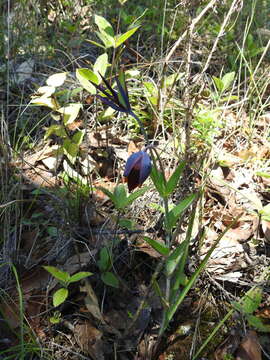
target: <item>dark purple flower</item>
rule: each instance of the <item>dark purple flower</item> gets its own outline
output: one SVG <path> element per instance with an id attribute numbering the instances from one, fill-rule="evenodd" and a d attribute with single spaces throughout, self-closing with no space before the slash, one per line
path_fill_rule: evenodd
<path id="1" fill-rule="evenodd" d="M 142 185 L 142 184 L 150 174 L 152 166 L 150 156 L 144 151 L 138 151 L 140 152 L 133 153 L 128 159 L 125 168 L 124 175 L 127 179 L 128 187 L 129 191 L 131 191 L 135 188 Z"/>
<path id="2" fill-rule="evenodd" d="M 126 86 L 124 72 L 120 72 L 120 76 L 115 78 L 117 84 L 118 92 L 115 91 L 107 80 L 100 74 L 101 77 L 106 86 L 106 89 L 104 86 L 95 84 L 94 82 L 91 82 L 96 88 L 98 90 L 105 96 L 97 95 L 97 96 L 104 104 L 109 106 L 115 110 L 121 112 L 127 113 L 134 116 L 129 101 L 128 95 L 128 91 Z"/>

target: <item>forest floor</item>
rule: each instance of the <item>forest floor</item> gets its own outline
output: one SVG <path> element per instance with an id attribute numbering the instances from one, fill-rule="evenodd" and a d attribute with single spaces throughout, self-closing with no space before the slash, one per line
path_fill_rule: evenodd
<path id="1" fill-rule="evenodd" d="M 129 155 L 144 149 L 145 140 L 137 123 L 128 115 L 108 110 L 82 87 L 76 69 L 91 67 L 101 53 L 89 42 L 72 45 L 69 55 L 38 57 L 14 56 L 9 63 L 9 76 L 1 85 L 1 98 L 5 103 L 1 125 L 0 161 L 1 189 L 0 205 L 1 237 L 0 300 L 0 359 L 104 359 L 133 360 L 151 359 L 166 360 L 211 359 L 261 360 L 270 358 L 270 209 L 269 205 L 270 165 L 270 97 L 269 58 L 263 57 L 258 69 L 241 81 L 241 71 L 227 71 L 231 78 L 228 84 L 220 69 L 218 56 L 211 58 L 205 77 L 197 78 L 208 56 L 206 40 L 198 34 L 189 50 L 189 41 L 177 47 L 165 77 L 163 63 L 177 40 L 172 41 L 172 46 L 154 61 L 149 47 L 154 39 L 143 38 L 136 43 L 126 43 L 121 56 L 121 65 L 125 66 L 130 103 L 133 110 L 141 120 L 152 145 L 157 151 L 168 182 L 180 162 L 184 164 L 182 175 L 170 195 L 169 210 L 192 195 L 197 199 L 180 213 L 170 231 L 166 228 L 166 209 L 152 175 L 145 182 L 140 196 L 123 209 L 118 210 L 110 194 L 121 196 L 117 189 L 127 181 L 122 175 Z M 176 293 L 186 292 L 164 333 L 160 335 L 164 313 L 173 305 L 165 295 L 169 277 L 163 267 L 169 257 L 165 251 L 168 234 L 172 236 L 170 255 L 188 239 L 188 252 Z M 45 98 L 64 104 L 81 104 L 73 121 L 64 121 L 51 105 L 46 107 L 31 103 L 39 94 L 41 86 L 49 86 L 60 77 L 65 77 L 58 90 Z M 64 128 L 69 140 L 82 133 L 74 154 L 65 147 L 67 139 L 60 133 Z M 56 305 L 55 293 L 64 288 L 65 294 Z M 253 74 L 258 78 L 258 86 L 253 86 Z M 199 276 L 191 283 L 199 268 Z M 193 61 L 185 56 L 191 52 Z M 179 72 L 179 58 L 183 64 Z"/>

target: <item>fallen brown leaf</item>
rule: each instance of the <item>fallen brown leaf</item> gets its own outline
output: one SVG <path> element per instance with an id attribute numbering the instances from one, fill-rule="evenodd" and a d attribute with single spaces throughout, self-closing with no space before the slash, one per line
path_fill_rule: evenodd
<path id="1" fill-rule="evenodd" d="M 261 348 L 259 342 L 258 337 L 255 331 L 248 331 L 246 335 L 242 341 L 236 353 L 236 360 L 260 360 L 262 359 Z"/>
<path id="2" fill-rule="evenodd" d="M 90 321 L 86 320 L 82 323 L 77 323 L 74 328 L 74 334 L 76 341 L 82 350 L 85 354 L 90 355 L 93 360 L 104 360 L 103 347 L 103 343 L 102 339 L 103 333 L 95 327 L 91 325 Z"/>

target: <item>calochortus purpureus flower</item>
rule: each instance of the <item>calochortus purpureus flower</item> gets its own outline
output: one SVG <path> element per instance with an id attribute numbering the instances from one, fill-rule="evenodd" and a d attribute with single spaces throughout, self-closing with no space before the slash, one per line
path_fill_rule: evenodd
<path id="1" fill-rule="evenodd" d="M 93 82 L 92 83 L 96 88 L 102 95 L 98 94 L 96 96 L 106 105 L 117 111 L 122 112 L 128 114 L 134 118 L 140 126 L 141 132 L 145 139 L 147 145 L 148 143 L 148 137 L 143 125 L 140 120 L 132 110 L 131 107 L 128 94 L 128 90 L 126 84 L 125 78 L 125 74 L 123 70 L 119 70 L 119 76 L 114 78 L 116 82 L 118 92 L 114 89 L 113 89 L 109 82 L 100 74 L 101 77 L 106 86 L 105 88 L 103 85 L 98 85 Z"/>
<path id="2" fill-rule="evenodd" d="M 142 133 L 144 136 L 147 146 L 148 144 L 148 139 L 147 134 L 139 118 L 133 112 L 129 101 L 128 92 L 126 84 L 124 71 L 120 70 L 118 77 L 115 77 L 117 88 L 118 91 L 114 90 L 108 81 L 100 74 L 101 77 L 106 86 L 106 88 L 102 85 L 98 85 L 92 82 L 92 83 L 96 88 L 103 95 L 96 95 L 104 104 L 109 106 L 115 110 L 121 112 L 128 114 L 135 118 L 139 125 Z M 129 191 L 131 191 L 142 184 L 150 174 L 152 166 L 150 156 L 146 153 L 147 147 L 145 150 L 134 153 L 129 157 L 126 164 L 124 173 L 124 177 L 126 177 Z"/>
<path id="3" fill-rule="evenodd" d="M 147 151 L 139 151 L 137 152 L 132 154 L 128 159 L 126 163 L 124 174 L 124 176 L 127 180 L 128 186 L 129 191 L 131 191 L 137 187 L 142 185 L 142 184 L 147 178 L 150 174 L 152 166 L 150 156 L 145 152 Z"/>

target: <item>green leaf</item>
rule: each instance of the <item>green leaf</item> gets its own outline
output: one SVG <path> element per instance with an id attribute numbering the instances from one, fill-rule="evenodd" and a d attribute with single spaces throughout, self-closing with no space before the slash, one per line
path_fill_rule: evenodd
<path id="1" fill-rule="evenodd" d="M 98 116 L 98 120 L 103 121 L 107 120 L 112 118 L 115 112 L 115 110 L 113 108 L 109 107 L 107 109 L 101 112 Z"/>
<path id="2" fill-rule="evenodd" d="M 115 275 L 113 273 L 109 272 L 106 272 L 101 275 L 101 277 L 102 281 L 107 285 L 117 288 L 119 287 L 119 281 Z"/>
<path id="3" fill-rule="evenodd" d="M 175 189 L 179 181 L 181 175 L 183 171 L 185 164 L 185 162 L 181 162 L 177 168 L 176 168 L 174 172 L 171 176 L 169 180 L 167 181 L 166 188 L 166 195 L 169 196 Z"/>
<path id="4" fill-rule="evenodd" d="M 172 275 L 180 261 L 181 258 L 183 254 L 186 243 L 186 241 L 184 241 L 178 245 L 176 249 L 172 252 L 166 261 L 165 269 L 166 273 L 167 277 L 168 276 Z"/>
<path id="5" fill-rule="evenodd" d="M 179 217 L 190 205 L 192 203 L 196 196 L 196 194 L 192 194 L 183 200 L 171 210 L 169 211 L 167 219 L 166 224 L 167 229 L 171 230 L 176 224 Z"/>
<path id="6" fill-rule="evenodd" d="M 232 84 L 234 80 L 235 76 L 235 72 L 231 72 L 226 74 L 222 77 L 223 88 L 222 89 L 223 92 L 227 90 Z"/>
<path id="7" fill-rule="evenodd" d="M 196 196 L 196 194 L 192 194 L 183 200 L 171 210 L 169 211 L 168 216 L 168 228 L 171 229 L 175 226 L 177 221 L 179 217 L 190 205 L 194 200 Z"/>
<path id="8" fill-rule="evenodd" d="M 257 176 L 264 177 L 270 179 L 270 173 L 268 173 L 259 171 L 255 173 Z"/>
<path id="9" fill-rule="evenodd" d="M 104 44 L 106 49 L 110 48 L 111 47 L 115 47 L 115 42 L 114 38 L 109 35 L 104 31 L 100 31 L 102 32 L 96 32 L 97 35 Z"/>
<path id="10" fill-rule="evenodd" d="M 265 206 L 260 210 L 259 209 L 259 213 L 261 216 L 262 220 L 269 221 L 270 221 L 270 204 L 268 204 Z"/>
<path id="11" fill-rule="evenodd" d="M 43 97 L 50 97 L 55 91 L 56 90 L 54 86 L 43 86 L 37 89 L 36 93 L 42 96 Z"/>
<path id="12" fill-rule="evenodd" d="M 130 204 L 136 199 L 141 196 L 147 191 L 151 188 L 149 187 L 144 187 L 135 191 L 130 195 L 128 197 L 126 200 L 126 202 L 125 206 L 129 205 Z"/>
<path id="13" fill-rule="evenodd" d="M 78 184 L 82 185 L 86 185 L 88 184 L 88 180 L 84 178 L 70 166 L 66 160 L 63 161 L 63 165 L 64 171 L 62 177 L 66 176 L 66 177 L 71 179 Z M 76 158 L 72 158 L 71 161 L 75 162 Z"/>
<path id="14" fill-rule="evenodd" d="M 58 324 L 60 322 L 61 318 L 60 317 L 56 317 L 52 316 L 54 317 L 50 317 L 50 319 L 49 319 L 51 324 Z"/>
<path id="15" fill-rule="evenodd" d="M 60 289 L 56 291 L 53 295 L 53 306 L 56 307 L 63 303 L 66 299 L 68 296 L 68 289 L 64 288 L 60 288 Z"/>
<path id="16" fill-rule="evenodd" d="M 254 287 L 256 288 L 251 288 L 246 294 L 240 304 L 244 313 L 247 314 L 251 314 L 256 311 L 261 303 L 262 299 L 262 290 L 258 287 Z"/>
<path id="17" fill-rule="evenodd" d="M 220 93 L 223 91 L 224 85 L 222 80 L 221 79 L 214 76 L 213 77 L 213 78 L 215 85 L 217 89 Z"/>
<path id="18" fill-rule="evenodd" d="M 86 41 L 94 45 L 103 48 L 101 49 L 106 49 L 106 47 L 92 40 L 87 39 L 84 41 Z"/>
<path id="19" fill-rule="evenodd" d="M 74 134 L 72 138 L 72 142 L 78 145 L 80 145 L 82 142 L 83 138 L 85 134 L 85 129 L 81 130 L 79 130 Z"/>
<path id="20" fill-rule="evenodd" d="M 66 138 L 67 136 L 66 130 L 65 129 L 63 125 L 59 125 L 55 124 L 53 125 L 51 125 L 46 131 L 44 137 L 45 140 L 53 134 L 62 138 Z"/>
<path id="21" fill-rule="evenodd" d="M 175 73 L 170 75 L 166 77 L 165 78 L 165 85 L 166 87 L 171 86 L 182 77 L 183 77 L 184 73 Z"/>
<path id="22" fill-rule="evenodd" d="M 79 150 L 79 146 L 75 143 L 74 143 L 69 139 L 65 139 L 63 143 L 63 149 L 66 156 L 67 154 L 68 159 L 74 164 L 77 155 Z"/>
<path id="23" fill-rule="evenodd" d="M 99 260 L 97 262 L 98 265 L 100 270 L 103 272 L 109 269 L 111 265 L 110 256 L 108 249 L 105 247 L 103 247 L 100 252 L 99 256 Z"/>
<path id="24" fill-rule="evenodd" d="M 92 71 L 90 69 L 84 68 L 79 68 L 81 69 L 76 69 L 76 76 L 78 80 L 85 90 L 86 90 L 91 94 L 96 94 L 96 88 L 92 85 L 90 81 L 98 85 L 99 83 L 99 79 L 97 75 Z"/>
<path id="25" fill-rule="evenodd" d="M 170 251 L 169 248 L 168 248 L 159 242 L 148 237 L 144 236 L 143 239 L 155 250 L 159 253 L 164 256 L 168 256 Z"/>
<path id="26" fill-rule="evenodd" d="M 99 29 L 100 32 L 104 31 L 109 35 L 112 37 L 114 37 L 114 31 L 111 25 L 104 17 L 97 15 L 95 15 L 94 18 L 94 20 Z"/>
<path id="27" fill-rule="evenodd" d="M 108 196 L 113 203 L 115 204 L 115 200 L 116 202 L 114 194 L 107 189 L 103 187 L 97 187 L 97 189 L 101 190 L 104 194 Z"/>
<path id="28" fill-rule="evenodd" d="M 51 86 L 56 87 L 60 86 L 65 82 L 67 74 L 66 72 L 61 72 L 63 73 L 57 73 L 52 75 L 48 78 L 46 82 L 48 86 Z"/>
<path id="29" fill-rule="evenodd" d="M 46 226 L 46 230 L 48 234 L 52 237 L 56 237 L 58 234 L 58 229 L 56 227 L 52 226 L 48 226 L 47 228 Z"/>
<path id="30" fill-rule="evenodd" d="M 118 210 L 123 209 L 126 205 L 127 199 L 127 195 L 125 186 L 122 183 L 114 188 L 114 204 L 115 206 Z"/>
<path id="31" fill-rule="evenodd" d="M 115 47 L 116 49 L 119 46 L 129 38 L 138 30 L 139 26 L 137 26 L 133 28 L 123 34 L 118 35 L 116 36 Z"/>
<path id="32" fill-rule="evenodd" d="M 70 277 L 69 283 L 71 283 L 79 281 L 89 276 L 93 275 L 93 273 L 89 272 L 79 272 L 75 274 Z"/>
<path id="33" fill-rule="evenodd" d="M 156 189 L 159 193 L 162 198 L 165 197 L 166 197 L 166 184 L 167 184 L 166 180 L 163 175 L 163 173 L 158 170 L 157 169 L 155 166 L 153 166 L 151 172 L 150 176 L 154 184 Z"/>
<path id="34" fill-rule="evenodd" d="M 105 54 L 100 55 L 97 59 L 95 63 L 93 68 L 95 75 L 97 75 L 99 79 L 99 84 L 102 80 L 102 79 L 99 74 L 103 75 L 104 77 L 108 66 L 108 57 L 107 53 L 103 53 Z"/>
<path id="35" fill-rule="evenodd" d="M 44 95 L 45 96 L 37 97 L 33 98 L 30 103 L 36 105 L 41 106 L 45 106 L 50 108 L 54 110 L 56 110 L 59 106 L 57 102 L 54 98 L 50 97 L 48 97 Z"/>
<path id="36" fill-rule="evenodd" d="M 82 105 L 78 103 L 72 103 L 68 105 L 57 110 L 59 113 L 63 114 L 63 121 L 65 125 L 73 123 L 77 117 L 81 108 L 82 108 Z"/>
<path id="37" fill-rule="evenodd" d="M 57 268 L 53 266 L 43 266 L 43 268 L 47 271 L 54 277 L 58 280 L 63 282 L 66 283 L 69 281 L 70 277 L 70 275 L 66 272 L 62 271 Z"/>
<path id="38" fill-rule="evenodd" d="M 123 228 L 125 228 L 129 230 L 134 230 L 136 227 L 136 222 L 132 220 L 123 218 L 122 218 L 120 219 L 119 220 L 119 226 Z"/>
<path id="39" fill-rule="evenodd" d="M 247 320 L 250 326 L 252 326 L 258 330 L 258 331 L 263 332 L 270 332 L 270 325 L 268 324 L 264 324 L 262 320 L 260 318 L 253 315 L 248 315 L 247 318 Z"/>

